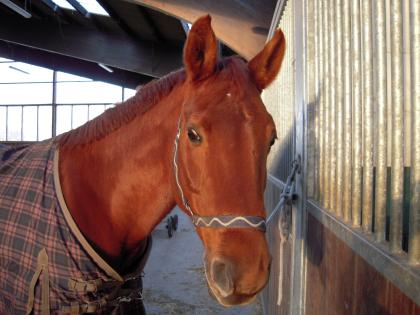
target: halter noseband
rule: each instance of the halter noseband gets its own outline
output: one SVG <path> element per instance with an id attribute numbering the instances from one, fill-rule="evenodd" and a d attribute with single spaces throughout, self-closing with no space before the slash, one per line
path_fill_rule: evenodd
<path id="1" fill-rule="evenodd" d="M 181 131 L 181 115 L 178 121 L 178 130 L 177 134 L 175 138 L 174 149 L 174 156 L 173 160 L 176 184 L 177 184 L 181 197 L 184 207 L 190 212 L 191 216 L 192 222 L 196 227 L 209 228 L 254 228 L 264 232 L 266 231 L 266 222 L 264 218 L 257 216 L 235 216 L 231 215 L 209 216 L 201 216 L 194 214 L 185 196 L 179 179 L 178 156 L 178 152 L 179 142 Z"/>

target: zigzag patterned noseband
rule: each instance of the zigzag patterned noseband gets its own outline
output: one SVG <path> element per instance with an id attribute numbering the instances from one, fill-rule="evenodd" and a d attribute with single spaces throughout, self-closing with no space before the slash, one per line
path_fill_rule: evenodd
<path id="1" fill-rule="evenodd" d="M 264 218 L 257 216 L 235 216 L 231 215 L 209 216 L 199 216 L 194 213 L 191 208 L 184 194 L 179 178 L 178 156 L 178 152 L 179 142 L 181 131 L 181 115 L 178 121 L 178 131 L 175 139 L 174 148 L 174 155 L 173 160 L 175 176 L 176 183 L 178 187 L 184 207 L 190 212 L 193 224 L 197 227 L 208 228 L 252 228 L 257 229 L 263 232 L 267 231 L 266 230 L 266 222 Z"/>

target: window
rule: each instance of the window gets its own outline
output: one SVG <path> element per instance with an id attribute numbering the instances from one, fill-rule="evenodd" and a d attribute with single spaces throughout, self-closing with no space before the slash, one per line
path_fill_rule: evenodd
<path id="1" fill-rule="evenodd" d="M 99 115 L 116 103 L 133 96 L 137 91 L 122 87 L 62 72 L 56 72 L 54 81 L 54 71 L 40 67 L 3 58 L 0 58 L 0 141 L 40 141 L 76 128 Z M 53 125 L 53 114 L 56 113 L 56 121 Z M 53 95 L 53 89 L 57 94 L 54 102 Z"/>

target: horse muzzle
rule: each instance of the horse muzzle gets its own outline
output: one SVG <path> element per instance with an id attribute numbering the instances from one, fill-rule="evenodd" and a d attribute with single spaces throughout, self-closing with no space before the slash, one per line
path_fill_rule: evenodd
<path id="1" fill-rule="evenodd" d="M 268 280 L 269 272 L 269 265 L 252 278 L 251 279 L 250 274 L 241 274 L 235 264 L 225 257 L 217 257 L 205 261 L 205 267 L 207 280 L 212 296 L 216 298 L 221 305 L 228 306 L 241 305 L 251 303 L 259 292 L 264 288 Z"/>

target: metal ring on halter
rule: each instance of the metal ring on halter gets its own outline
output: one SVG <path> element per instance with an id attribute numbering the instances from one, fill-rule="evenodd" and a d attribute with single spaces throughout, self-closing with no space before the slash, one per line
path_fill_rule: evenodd
<path id="1" fill-rule="evenodd" d="M 266 223 L 264 218 L 257 216 L 235 216 L 231 215 L 211 216 L 199 216 L 194 214 L 184 194 L 179 178 L 178 155 L 179 142 L 181 131 L 181 114 L 178 121 L 178 129 L 177 134 L 175 138 L 174 149 L 174 155 L 173 160 L 176 184 L 177 184 L 184 207 L 190 212 L 193 224 L 197 227 L 208 228 L 252 228 L 257 229 L 263 232 L 267 231 L 266 230 Z"/>

